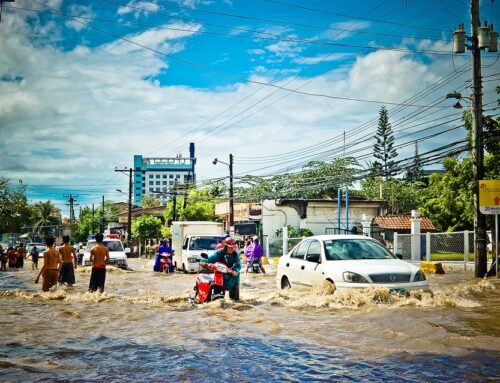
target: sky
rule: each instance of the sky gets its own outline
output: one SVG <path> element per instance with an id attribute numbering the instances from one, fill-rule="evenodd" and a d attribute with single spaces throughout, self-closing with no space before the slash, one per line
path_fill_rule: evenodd
<path id="1" fill-rule="evenodd" d="M 233 154 L 236 179 L 246 174 L 265 176 L 298 170 L 310 160 L 332 160 L 346 155 L 355 157 L 363 166 L 371 162 L 380 107 L 387 107 L 400 159 L 413 157 L 416 145 L 421 154 L 466 137 L 460 118 L 463 111 L 450 107 L 457 101 L 444 99 L 446 94 L 457 90 L 470 97 L 470 53 L 452 54 L 452 33 L 462 21 L 470 32 L 470 10 L 467 0 L 376 0 L 372 1 L 292 0 L 131 0 L 70 1 L 66 0 L 20 0 L 4 4 L 0 28 L 0 176 L 25 184 L 30 203 L 49 199 L 69 217 L 65 195 L 76 194 L 81 207 L 103 200 L 126 201 L 128 186 L 128 178 L 114 169 L 132 166 L 134 153 L 149 157 L 171 157 L 177 154 L 188 155 L 189 141 L 196 144 L 198 182 L 228 176 L 227 166 L 211 164 L 215 156 L 225 162 Z M 500 61 L 497 53 L 481 52 L 485 114 L 497 115 L 495 87 L 500 83 Z M 481 19 L 500 25 L 500 3 L 482 0 Z"/>

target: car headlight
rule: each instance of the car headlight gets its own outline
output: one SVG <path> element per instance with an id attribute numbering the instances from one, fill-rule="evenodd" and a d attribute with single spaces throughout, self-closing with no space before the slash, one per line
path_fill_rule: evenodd
<path id="1" fill-rule="evenodd" d="M 413 280 L 414 282 L 425 281 L 426 279 L 425 275 L 420 269 L 415 275 Z"/>
<path id="2" fill-rule="evenodd" d="M 352 272 L 344 272 L 343 274 L 343 278 L 345 282 L 354 283 L 369 283 L 364 277 L 356 273 Z"/>

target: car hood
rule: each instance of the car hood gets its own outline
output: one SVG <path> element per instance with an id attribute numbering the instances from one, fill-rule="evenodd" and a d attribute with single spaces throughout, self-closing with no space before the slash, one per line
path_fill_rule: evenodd
<path id="1" fill-rule="evenodd" d="M 121 258 L 127 258 L 126 253 L 122 251 L 112 251 L 114 252 L 109 252 L 109 255 L 110 259 Z M 90 258 L 90 252 L 85 252 L 84 255 L 84 259 Z"/>
<path id="2" fill-rule="evenodd" d="M 397 259 L 372 259 L 368 260 L 351 260 L 327 261 L 326 268 L 334 270 L 338 272 L 350 271 L 355 273 L 368 275 L 369 274 L 405 273 L 413 273 L 419 270 L 419 268 L 407 262 Z"/>

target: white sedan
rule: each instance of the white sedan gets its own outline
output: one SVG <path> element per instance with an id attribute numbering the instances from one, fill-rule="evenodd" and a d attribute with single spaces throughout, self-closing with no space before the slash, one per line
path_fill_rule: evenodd
<path id="1" fill-rule="evenodd" d="M 405 292 L 409 290 L 428 290 L 429 286 L 424 274 L 417 266 L 399 259 L 377 241 L 369 237 L 354 235 L 321 235 L 306 238 L 294 247 L 291 252 L 280 258 L 277 268 L 277 288 L 282 289 L 291 287 L 295 285 L 312 286 L 326 281 L 335 285 L 336 290 L 345 290 L 351 288 L 365 288 L 371 286 L 385 287 L 398 292 Z"/>

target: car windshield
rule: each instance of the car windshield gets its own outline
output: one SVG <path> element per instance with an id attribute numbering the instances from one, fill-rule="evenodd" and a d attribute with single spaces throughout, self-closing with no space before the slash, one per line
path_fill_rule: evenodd
<path id="1" fill-rule="evenodd" d="M 204 237 L 192 237 L 190 242 L 189 249 L 192 250 L 215 250 L 215 249 L 219 242 L 220 238 L 219 236 L 208 236 Z"/>
<path id="2" fill-rule="evenodd" d="M 110 252 L 116 252 L 118 251 L 123 252 L 124 250 L 121 242 L 119 241 L 111 241 L 103 240 L 103 245 L 108 248 Z M 96 241 L 89 241 L 87 244 L 86 251 L 90 251 L 90 249 L 96 245 Z"/>
<path id="3" fill-rule="evenodd" d="M 327 260 L 346 260 L 369 259 L 393 259 L 395 258 L 383 245 L 368 239 L 339 239 L 335 240 L 324 240 L 325 254 Z"/>

